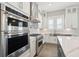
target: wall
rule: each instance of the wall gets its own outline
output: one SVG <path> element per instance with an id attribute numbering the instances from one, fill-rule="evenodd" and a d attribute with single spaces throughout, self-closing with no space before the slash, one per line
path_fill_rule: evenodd
<path id="1" fill-rule="evenodd" d="M 61 9 L 63 10 L 51 11 L 53 12 L 47 12 L 47 16 L 49 17 L 53 16 L 60 15 L 65 13 L 65 9 Z"/>

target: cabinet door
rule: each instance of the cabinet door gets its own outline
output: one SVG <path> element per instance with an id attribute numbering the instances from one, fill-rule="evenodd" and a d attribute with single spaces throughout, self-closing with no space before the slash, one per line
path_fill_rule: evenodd
<path id="1" fill-rule="evenodd" d="M 35 37 L 31 37 L 30 40 L 30 45 L 31 53 L 31 57 L 33 57 L 36 53 L 36 38 Z"/>
<path id="2" fill-rule="evenodd" d="M 66 9 L 65 14 L 65 28 L 71 28 L 71 8 L 67 8 L 69 9 Z"/>
<path id="3" fill-rule="evenodd" d="M 44 35 L 44 36 L 43 42 L 46 43 L 50 43 L 57 44 L 57 41 L 56 37 L 52 36 L 54 35 L 47 34 L 49 35 Z"/>
<path id="4" fill-rule="evenodd" d="M 65 27 L 68 28 L 77 29 L 78 25 L 78 16 L 77 18 L 78 14 L 78 8 L 76 7 L 72 7 L 67 9 L 66 8 L 66 12 L 65 15 L 66 13 L 65 18 Z"/>
<path id="5" fill-rule="evenodd" d="M 17 8 L 18 8 L 18 2 L 8 2 L 9 4 Z"/>
<path id="6" fill-rule="evenodd" d="M 29 17 L 30 15 L 30 2 L 7 2 L 20 10 L 23 10 L 21 11 L 25 12 L 25 15 L 26 13 Z"/>
<path id="7" fill-rule="evenodd" d="M 23 11 L 23 2 L 18 2 L 18 8 Z"/>
<path id="8" fill-rule="evenodd" d="M 23 2 L 23 11 L 27 14 L 28 14 L 29 17 L 30 15 L 30 2 Z"/>
<path id="9" fill-rule="evenodd" d="M 78 19 L 77 14 L 77 8 L 72 8 L 72 18 L 71 16 L 72 20 L 71 18 L 72 22 L 72 28 L 75 29 L 78 27 L 78 24 L 77 21 L 78 23 L 77 19 L 78 21 L 77 17 Z"/>
<path id="10" fill-rule="evenodd" d="M 43 36 L 44 38 L 43 39 L 43 43 L 47 43 L 49 38 L 48 34 L 44 34 Z"/>
<path id="11" fill-rule="evenodd" d="M 57 44 L 57 40 L 56 37 L 55 37 L 51 35 L 49 35 L 48 43 L 49 42 L 50 43 Z"/>

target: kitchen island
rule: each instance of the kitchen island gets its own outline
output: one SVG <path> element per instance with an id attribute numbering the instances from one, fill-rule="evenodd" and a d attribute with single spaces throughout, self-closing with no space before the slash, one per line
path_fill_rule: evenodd
<path id="1" fill-rule="evenodd" d="M 63 58 L 64 56 L 69 57 L 79 57 L 79 36 L 57 36 L 58 42 L 58 48 L 59 48 L 58 51 L 63 50 L 62 51 L 64 52 L 62 53 L 61 53 Z M 62 47 L 60 48 L 59 46 L 60 46 Z M 60 50 L 59 50 L 59 49 L 60 49 Z"/>

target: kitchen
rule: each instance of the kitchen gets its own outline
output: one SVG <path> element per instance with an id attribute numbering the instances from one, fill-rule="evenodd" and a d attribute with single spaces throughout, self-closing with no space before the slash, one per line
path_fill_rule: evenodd
<path id="1" fill-rule="evenodd" d="M 79 40 L 79 16 L 78 18 L 79 12 L 79 2 L 0 2 L 0 35 L 0 57 L 79 57 Z"/>

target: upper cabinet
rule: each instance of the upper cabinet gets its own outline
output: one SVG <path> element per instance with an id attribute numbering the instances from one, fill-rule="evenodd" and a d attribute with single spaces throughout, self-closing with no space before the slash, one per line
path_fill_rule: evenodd
<path id="1" fill-rule="evenodd" d="M 7 2 L 11 5 L 12 5 L 20 10 L 21 10 L 26 14 L 29 16 L 30 16 L 30 2 Z"/>
<path id="2" fill-rule="evenodd" d="M 65 28 L 69 28 L 76 29 L 78 28 L 78 9 L 79 11 L 78 7 L 69 7 L 71 8 L 66 8 L 65 13 Z"/>
<path id="3" fill-rule="evenodd" d="M 17 8 L 18 8 L 18 2 L 8 2 L 9 4 Z"/>
<path id="4" fill-rule="evenodd" d="M 30 17 L 30 2 L 24 2 L 23 5 L 23 11 L 29 15 Z"/>

